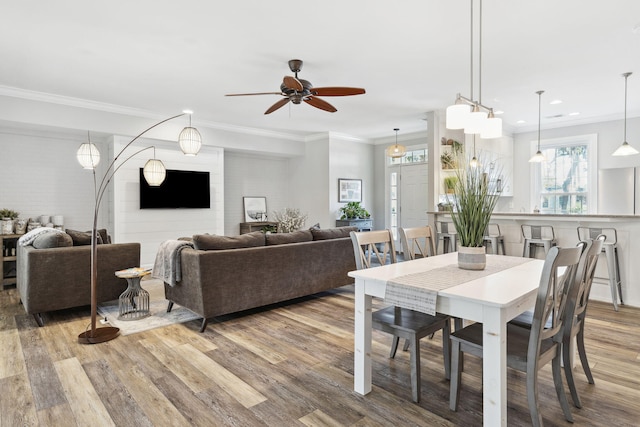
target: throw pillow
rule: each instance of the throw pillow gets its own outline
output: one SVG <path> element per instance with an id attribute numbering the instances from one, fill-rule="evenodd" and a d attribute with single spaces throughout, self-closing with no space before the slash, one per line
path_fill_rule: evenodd
<path id="1" fill-rule="evenodd" d="M 226 236 L 210 235 L 206 234 L 202 235 L 194 235 L 193 238 L 194 247 L 198 250 L 218 250 L 244 248 L 264 246 L 265 244 L 265 236 L 261 231 L 257 231 L 236 236 Z"/>
<path id="2" fill-rule="evenodd" d="M 83 232 L 75 230 L 66 229 L 65 231 L 73 238 L 74 246 L 91 245 L 91 230 Z M 97 229 L 97 244 L 111 244 L 111 238 L 106 229 Z"/>
<path id="3" fill-rule="evenodd" d="M 65 233 L 47 232 L 37 236 L 32 243 L 32 246 L 37 249 L 55 248 L 62 247 L 68 247 L 73 246 L 73 241 L 70 235 Z"/>
<path id="4" fill-rule="evenodd" d="M 356 231 L 359 229 L 356 227 L 335 227 L 337 228 L 323 229 L 314 229 L 310 230 L 313 236 L 313 240 L 323 240 L 339 238 L 350 237 L 349 233 L 352 231 Z"/>
<path id="5" fill-rule="evenodd" d="M 307 230 L 301 230 L 288 233 L 279 233 L 267 234 L 265 235 L 266 241 L 266 245 L 276 245 L 294 243 L 312 241 L 313 237 L 311 231 Z"/>

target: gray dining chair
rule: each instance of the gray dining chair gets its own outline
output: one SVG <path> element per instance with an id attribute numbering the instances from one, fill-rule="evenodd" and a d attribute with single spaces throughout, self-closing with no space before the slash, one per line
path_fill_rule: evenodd
<path id="1" fill-rule="evenodd" d="M 571 363 L 572 343 L 574 337 L 581 364 L 589 383 L 595 384 L 589 365 L 584 344 L 584 333 L 585 321 L 591 286 L 595 277 L 595 272 L 599 257 L 605 242 L 606 236 L 600 234 L 596 239 L 589 241 L 590 245 L 587 249 L 583 270 L 583 279 L 573 287 L 568 297 L 563 338 L 563 362 L 566 380 L 575 406 L 581 408 L 582 404 L 576 387 Z"/>
<path id="2" fill-rule="evenodd" d="M 573 423 L 573 419 L 563 387 L 561 361 L 562 357 L 561 344 L 564 331 L 563 326 L 567 297 L 575 284 L 579 261 L 586 245 L 582 244 L 574 248 L 564 248 L 554 247 L 550 249 L 546 257 L 540 280 L 531 328 L 522 327 L 511 323 L 507 324 L 507 367 L 526 373 L 526 384 L 528 404 L 533 426 L 542 426 L 542 415 L 539 409 L 537 375 L 539 369 L 551 362 L 556 392 L 566 419 Z M 483 324 L 475 323 L 451 334 L 452 346 L 452 353 L 450 391 L 450 409 L 456 411 L 459 399 L 461 376 L 461 368 L 460 357 L 463 351 L 479 357 L 483 357 Z M 557 275 L 560 267 L 566 267 L 563 275 Z M 544 327 L 550 320 L 550 327 Z"/>
<path id="3" fill-rule="evenodd" d="M 391 334 L 393 338 L 389 357 L 394 359 L 401 337 L 409 342 L 411 373 L 412 400 L 417 403 L 420 398 L 421 388 L 420 351 L 420 339 L 442 330 L 443 354 L 446 379 L 450 378 L 450 317 L 445 315 L 437 314 L 433 316 L 420 312 L 395 306 L 394 305 L 372 312 L 372 328 Z M 394 239 L 390 230 L 377 230 L 365 232 L 349 232 L 353 244 L 357 270 L 364 269 L 396 262 Z"/>

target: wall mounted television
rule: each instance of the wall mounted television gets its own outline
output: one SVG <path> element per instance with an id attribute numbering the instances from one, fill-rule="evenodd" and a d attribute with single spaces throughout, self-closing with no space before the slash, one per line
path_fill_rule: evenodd
<path id="1" fill-rule="evenodd" d="M 210 208 L 210 185 L 209 172 L 203 171 L 167 170 L 165 181 L 158 187 L 149 186 L 144 177 L 142 167 L 139 171 L 140 183 L 140 209 L 165 209 L 188 208 Z"/>

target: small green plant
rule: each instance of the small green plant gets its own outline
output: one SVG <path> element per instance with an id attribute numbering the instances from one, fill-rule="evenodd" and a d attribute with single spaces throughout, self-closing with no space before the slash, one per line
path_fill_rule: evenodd
<path id="1" fill-rule="evenodd" d="M 446 193 L 453 193 L 455 189 L 455 187 L 459 179 L 455 176 L 448 176 L 444 178 L 444 185 Z"/>
<path id="2" fill-rule="evenodd" d="M 266 234 L 267 233 L 276 233 L 277 231 L 277 225 L 266 225 L 262 227 L 261 226 L 261 231 Z"/>
<path id="3" fill-rule="evenodd" d="M 368 218 L 371 217 L 369 213 L 365 208 L 360 205 L 360 202 L 349 202 L 338 210 L 342 214 L 340 219 Z"/>
<path id="4" fill-rule="evenodd" d="M 1 210 L 0 211 L 0 219 L 7 218 L 14 220 L 12 219 L 17 219 L 19 215 L 19 213 L 15 211 L 8 209 L 3 209 Z"/>

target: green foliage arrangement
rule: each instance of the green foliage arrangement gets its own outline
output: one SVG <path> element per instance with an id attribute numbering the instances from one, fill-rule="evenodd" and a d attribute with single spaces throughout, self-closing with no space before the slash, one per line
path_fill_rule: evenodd
<path id="1" fill-rule="evenodd" d="M 482 247 L 485 230 L 490 222 L 491 216 L 499 198 L 501 189 L 496 186 L 497 179 L 500 175 L 500 171 L 492 164 L 485 163 L 479 157 L 479 165 L 475 167 L 470 166 L 468 159 L 459 159 L 457 164 L 466 166 L 456 171 L 457 180 L 452 194 L 447 194 L 447 201 L 453 206 L 452 219 L 456 229 L 461 246 L 470 247 Z"/>
<path id="2" fill-rule="evenodd" d="M 446 192 L 449 193 L 453 192 L 455 189 L 456 184 L 458 181 L 458 177 L 456 176 L 448 176 L 444 178 L 444 184 Z"/>
<path id="3" fill-rule="evenodd" d="M 365 208 L 361 206 L 360 202 L 349 202 L 338 210 L 342 214 L 340 219 L 369 218 L 370 216 L 369 212 Z"/>
<path id="4" fill-rule="evenodd" d="M 1 210 L 0 211 L 0 219 L 7 218 L 14 220 L 12 219 L 17 219 L 19 215 L 19 213 L 15 211 L 8 209 L 3 209 Z"/>

